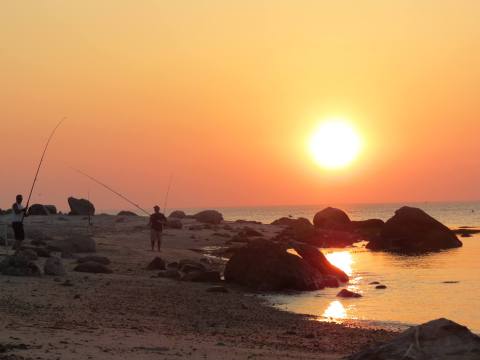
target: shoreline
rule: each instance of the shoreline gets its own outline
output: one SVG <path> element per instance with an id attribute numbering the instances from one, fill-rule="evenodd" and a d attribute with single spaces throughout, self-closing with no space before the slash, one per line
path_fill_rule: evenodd
<path id="1" fill-rule="evenodd" d="M 59 237 L 77 233 L 91 233 L 97 243 L 97 255 L 106 256 L 112 261 L 113 274 L 89 274 L 74 272 L 75 259 L 63 259 L 68 274 L 64 277 L 21 277 L 1 276 L 0 312 L 4 331 L 0 333 L 0 344 L 13 344 L 21 347 L 7 352 L 15 359 L 48 359 L 55 358 L 84 359 L 89 358 L 116 359 L 131 358 L 142 359 L 187 357 L 192 359 L 249 358 L 260 356 L 267 359 L 287 358 L 314 359 L 320 354 L 326 359 L 340 359 L 371 345 L 391 339 L 397 333 L 384 330 L 375 330 L 316 321 L 312 317 L 284 311 L 271 306 L 265 298 L 230 284 L 225 284 L 228 294 L 207 292 L 211 284 L 186 282 L 155 277 L 157 272 L 145 270 L 146 265 L 159 253 L 148 251 L 148 230 L 145 226 L 145 218 L 95 217 L 93 227 L 87 228 L 82 217 L 59 218 L 30 218 L 25 226 L 30 237 Z M 206 246 L 223 245 L 226 239 L 212 235 L 212 230 L 189 231 L 168 229 L 160 256 L 167 261 L 175 261 L 182 258 L 200 259 L 203 255 L 195 251 Z M 67 278 L 73 286 L 63 286 Z M 39 259 L 39 266 L 45 260 Z"/>

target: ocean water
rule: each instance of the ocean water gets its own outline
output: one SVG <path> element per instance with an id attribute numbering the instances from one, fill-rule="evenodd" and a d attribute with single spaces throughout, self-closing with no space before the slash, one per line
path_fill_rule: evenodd
<path id="1" fill-rule="evenodd" d="M 467 326 L 476 333 L 480 333 L 480 235 L 469 238 L 461 238 L 464 247 L 420 256 L 408 256 L 369 251 L 363 247 L 323 250 L 330 261 L 348 273 L 352 281 L 344 287 L 364 295 L 358 299 L 345 299 L 335 297 L 340 289 L 328 289 L 312 292 L 269 295 L 270 302 L 275 306 L 284 310 L 316 316 L 318 320 L 394 329 L 403 329 L 411 325 L 418 324 L 441 317 L 445 317 Z M 377 218 L 386 220 L 392 216 L 395 210 L 404 205 L 408 205 L 420 207 L 445 224 L 452 227 L 465 226 L 480 226 L 480 203 L 432 203 L 410 204 L 358 205 L 337 206 L 343 209 L 355 220 Z M 230 208 L 220 209 L 227 220 L 252 219 L 268 223 L 282 216 L 303 216 L 311 219 L 323 206 L 288 207 Z M 375 280 L 388 287 L 384 290 L 377 290 L 374 285 L 368 285 Z"/>

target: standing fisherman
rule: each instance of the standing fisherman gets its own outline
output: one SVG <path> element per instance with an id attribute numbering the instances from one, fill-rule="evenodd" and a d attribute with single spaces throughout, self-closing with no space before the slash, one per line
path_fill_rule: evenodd
<path id="1" fill-rule="evenodd" d="M 27 209 L 22 205 L 23 197 L 22 195 L 16 195 L 16 202 L 12 206 L 13 213 L 12 224 L 15 239 L 15 243 L 13 248 L 16 250 L 20 248 L 21 244 L 25 238 L 23 222 L 24 217 L 28 216 Z"/>
<path id="2" fill-rule="evenodd" d="M 151 243 L 152 251 L 154 251 L 155 243 L 157 243 L 158 252 L 160 252 L 161 245 L 162 239 L 163 226 L 166 224 L 167 220 L 164 214 L 160 213 L 160 207 L 155 205 L 154 210 L 154 214 L 150 215 L 149 225 L 151 229 Z"/>

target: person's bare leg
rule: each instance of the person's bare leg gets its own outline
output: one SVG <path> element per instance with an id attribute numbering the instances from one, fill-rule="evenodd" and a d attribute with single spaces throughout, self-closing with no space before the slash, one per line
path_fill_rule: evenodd
<path id="1" fill-rule="evenodd" d="M 158 243 L 158 252 L 160 252 L 162 240 L 162 235 L 160 234 L 158 234 L 157 245 Z"/>

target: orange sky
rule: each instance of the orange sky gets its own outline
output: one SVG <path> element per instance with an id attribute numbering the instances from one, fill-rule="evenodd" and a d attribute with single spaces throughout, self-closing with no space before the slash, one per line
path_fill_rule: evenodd
<path id="1" fill-rule="evenodd" d="M 91 196 L 99 209 L 128 208 L 122 201 L 70 170 L 68 166 L 78 167 L 103 180 L 146 207 L 162 202 L 171 172 L 175 175 L 169 205 L 175 207 L 413 201 L 480 200 L 480 25 L 480 2 L 463 0 L 332 1 L 290 0 L 94 1 L 4 1 L 0 3 L 0 97 L 2 165 L 0 208 L 10 206 L 16 193 L 27 193 L 45 140 L 56 123 L 65 114 L 69 119 L 55 137 L 33 198 L 34 202 L 54 203 L 65 209 L 67 195 Z M 347 117 L 360 132 L 366 147 L 354 165 L 339 171 L 325 171 L 315 164 L 308 151 L 307 141 L 320 120 L 333 116 Z"/>

